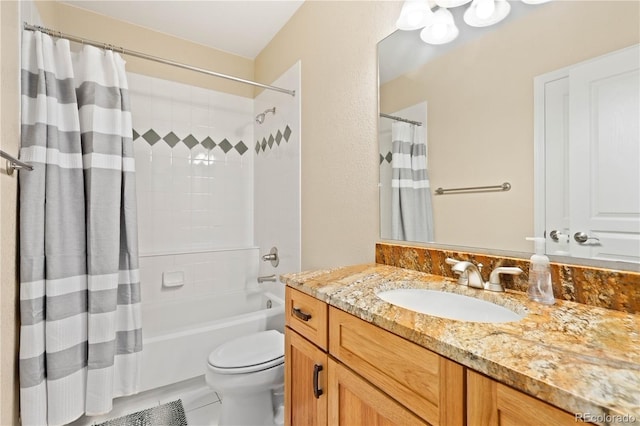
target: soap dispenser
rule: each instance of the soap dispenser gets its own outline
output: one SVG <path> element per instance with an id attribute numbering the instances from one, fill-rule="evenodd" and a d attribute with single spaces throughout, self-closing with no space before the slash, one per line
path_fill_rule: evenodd
<path id="1" fill-rule="evenodd" d="M 530 261 L 528 288 L 528 297 L 532 300 L 547 305 L 551 305 L 555 303 L 553 292 L 550 269 L 550 263 L 549 259 L 544 253 L 545 243 L 545 239 L 540 237 L 529 237 L 525 239 L 535 242 L 535 254 L 531 256 Z"/>

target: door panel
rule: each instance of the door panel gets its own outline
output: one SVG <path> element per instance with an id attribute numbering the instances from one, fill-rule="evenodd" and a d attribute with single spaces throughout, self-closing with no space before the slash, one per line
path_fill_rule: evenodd
<path id="1" fill-rule="evenodd" d="M 640 46 L 636 45 L 536 78 L 542 82 L 543 99 L 542 108 L 545 171 L 544 192 L 546 252 L 550 254 L 640 263 Z M 593 238 L 580 242 L 573 237 L 577 232 Z M 556 231 L 554 240 L 551 231 Z"/>
<path id="2" fill-rule="evenodd" d="M 545 212 L 546 234 L 546 253 L 556 255 L 569 255 L 570 211 L 569 196 L 569 118 L 569 76 L 564 77 L 545 83 L 544 91 L 545 151 Z M 555 240 L 551 235 L 551 231 L 557 231 Z"/>
<path id="3" fill-rule="evenodd" d="M 584 243 L 578 243 L 574 238 L 570 239 L 571 254 L 576 256 L 612 260 L 640 261 L 640 119 L 640 46 L 635 46 L 579 65 L 570 69 L 570 163 L 571 233 L 583 232 L 600 240 L 591 239 Z"/>

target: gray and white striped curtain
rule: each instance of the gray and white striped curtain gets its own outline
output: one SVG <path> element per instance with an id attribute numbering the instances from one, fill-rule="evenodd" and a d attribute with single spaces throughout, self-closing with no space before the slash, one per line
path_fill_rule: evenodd
<path id="1" fill-rule="evenodd" d="M 392 127 L 392 188 L 391 223 L 392 239 L 425 242 L 434 241 L 432 204 L 427 171 L 426 150 L 423 134 L 417 126 L 403 122 L 393 122 Z"/>
<path id="2" fill-rule="evenodd" d="M 21 159 L 34 165 L 34 171 L 20 173 L 20 389 L 22 425 L 63 425 L 85 414 L 93 415 L 111 411 L 113 397 L 135 393 L 138 389 L 142 345 L 136 214 L 136 201 L 131 116 L 123 58 L 113 52 L 84 46 L 81 52 L 72 55 L 68 40 L 55 40 L 39 32 L 24 31 L 22 51 L 22 136 Z"/>

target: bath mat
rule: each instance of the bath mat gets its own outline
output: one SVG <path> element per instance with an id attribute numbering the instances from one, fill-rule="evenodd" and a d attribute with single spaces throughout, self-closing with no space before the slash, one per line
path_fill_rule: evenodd
<path id="1" fill-rule="evenodd" d="M 178 400 L 155 407 L 127 415 L 98 424 L 95 426 L 182 426 L 186 426 L 187 422 L 182 402 L 179 398 Z"/>

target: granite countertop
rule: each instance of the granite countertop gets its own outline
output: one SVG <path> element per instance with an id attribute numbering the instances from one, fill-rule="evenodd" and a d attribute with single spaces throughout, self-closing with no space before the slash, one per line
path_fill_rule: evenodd
<path id="1" fill-rule="evenodd" d="M 365 264 L 326 270 L 320 270 L 284 275 L 280 279 L 286 284 L 470 368 L 572 413 L 586 413 L 607 417 L 599 424 L 617 424 L 619 420 L 626 424 L 640 424 L 640 316 L 556 299 L 556 305 L 546 306 L 530 301 L 523 293 L 512 291 L 497 293 L 460 286 L 452 279 L 396 267 L 377 264 Z M 521 321 L 505 323 L 480 323 L 456 321 L 418 313 L 388 303 L 377 297 L 375 293 L 395 288 L 420 288 L 440 290 L 468 295 L 497 303 L 526 316 Z M 627 416 L 619 419 L 614 416 Z"/>

